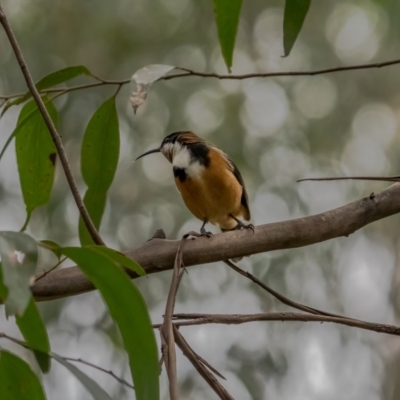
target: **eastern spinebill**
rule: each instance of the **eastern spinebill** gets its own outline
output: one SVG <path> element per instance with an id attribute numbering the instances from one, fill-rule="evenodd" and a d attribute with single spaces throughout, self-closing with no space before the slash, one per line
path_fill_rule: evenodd
<path id="1" fill-rule="evenodd" d="M 185 204 L 194 216 L 203 222 L 200 231 L 201 235 L 211 236 L 205 229 L 205 224 L 210 223 L 220 228 L 224 231 L 245 228 L 254 230 L 254 226 L 250 224 L 244 224 L 241 220 L 250 221 L 250 213 L 248 197 L 243 179 L 240 172 L 234 163 L 225 152 L 189 131 L 173 132 L 165 137 L 158 148 L 148 151 L 138 157 L 135 161 L 144 156 L 154 153 L 161 152 L 172 165 L 176 185 L 183 198 Z"/>

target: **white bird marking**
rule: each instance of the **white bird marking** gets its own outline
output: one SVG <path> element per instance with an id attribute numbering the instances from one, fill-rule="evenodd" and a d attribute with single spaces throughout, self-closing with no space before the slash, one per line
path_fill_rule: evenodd
<path id="1" fill-rule="evenodd" d="M 173 163 L 172 161 L 173 166 L 184 169 L 186 174 L 190 177 L 200 177 L 204 171 L 205 167 L 198 162 L 191 159 L 190 151 L 188 150 L 186 146 L 182 146 L 176 142 L 173 148 Z"/>

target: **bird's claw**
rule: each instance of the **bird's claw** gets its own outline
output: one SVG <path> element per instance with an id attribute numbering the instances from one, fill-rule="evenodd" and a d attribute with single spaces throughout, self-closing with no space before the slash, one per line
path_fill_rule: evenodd
<path id="1" fill-rule="evenodd" d="M 212 238 L 213 237 L 213 233 L 209 231 L 206 231 L 204 227 L 203 226 L 200 230 L 200 236 L 204 236 L 208 238 Z"/>
<path id="2" fill-rule="evenodd" d="M 253 224 L 246 224 L 248 225 L 244 225 L 244 229 L 248 229 L 252 231 L 253 235 L 254 234 L 255 228 Z"/>
<path id="3" fill-rule="evenodd" d="M 235 228 L 233 229 L 235 230 L 248 229 L 252 231 L 254 234 L 255 228 L 253 224 L 244 224 L 243 222 L 239 222 Z"/>

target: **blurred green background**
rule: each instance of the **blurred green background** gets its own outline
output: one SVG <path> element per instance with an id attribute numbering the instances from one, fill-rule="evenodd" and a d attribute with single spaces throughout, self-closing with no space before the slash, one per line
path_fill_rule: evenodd
<path id="1" fill-rule="evenodd" d="M 174 185 L 171 166 L 161 155 L 152 155 L 132 165 L 132 160 L 144 151 L 159 144 L 164 136 L 176 130 L 191 130 L 224 149 L 241 169 L 249 194 L 254 225 L 273 222 L 320 213 L 383 189 L 385 183 L 363 182 L 315 182 L 295 183 L 297 179 L 315 176 L 352 175 L 395 175 L 399 173 L 400 65 L 380 69 L 360 70 L 310 77 L 290 77 L 225 81 L 192 77 L 154 83 L 146 101 L 135 116 L 129 104 L 129 85 L 125 85 L 118 96 L 121 143 L 120 161 L 103 218 L 101 234 L 108 245 L 123 250 L 139 246 L 161 227 L 172 240 L 201 225 L 186 209 Z M 8 0 L 3 3 L 35 80 L 59 68 L 82 64 L 104 79 L 127 79 L 138 69 L 149 64 L 169 64 L 201 71 L 226 73 L 218 42 L 211 1 L 175 0 L 121 0 L 112 2 L 103 0 Z M 400 341 L 395 337 L 330 324 L 266 322 L 239 326 L 207 325 L 180 329 L 192 347 L 228 379 L 223 383 L 235 399 L 350 399 L 399 399 Z M 395 216 L 362 229 L 351 236 L 300 249 L 273 252 L 244 259 L 240 265 L 291 299 L 308 305 L 360 319 L 391 324 L 399 323 L 399 216 Z M 290 56 L 282 59 L 283 1 L 246 0 L 243 5 L 232 68 L 233 74 L 314 69 L 389 60 L 400 57 L 400 7 L 397 1 L 314 1 Z M 97 292 L 39 305 L 48 327 L 53 350 L 62 355 L 83 358 L 129 379 L 128 365 L 118 333 Z M 181 285 L 175 312 L 254 313 L 288 309 L 220 263 L 190 268 Z M 73 92 L 55 101 L 60 113 L 60 131 L 82 195 L 85 189 L 80 173 L 80 145 L 90 115 L 116 90 L 111 86 Z M 78 213 L 61 169 L 58 165 L 50 204 L 35 211 L 27 232 L 38 239 L 52 239 L 63 245 L 78 245 Z M 20 230 L 26 217 L 19 184 L 14 150 L 11 146 L 0 163 L 0 230 Z M 42 378 L 50 400 L 90 399 L 82 386 L 64 368 L 54 364 L 50 373 Z M 167 271 L 137 280 L 155 323 L 162 320 L 171 274 Z M 25 92 L 25 84 L 4 33 L 0 29 L 0 95 Z M 178 349 L 178 370 L 182 398 L 207 399 L 217 398 Z M 134 392 L 97 370 L 81 367 L 117 399 L 134 399 Z M 20 107 L 12 107 L 0 121 L 0 147 L 16 125 Z M 0 314 L 0 330 L 18 336 L 13 320 Z M 42 267 L 54 265 L 55 260 L 43 252 Z M 168 399 L 167 379 L 162 373 L 162 398 Z M 21 354 L 20 348 L 6 345 Z"/>

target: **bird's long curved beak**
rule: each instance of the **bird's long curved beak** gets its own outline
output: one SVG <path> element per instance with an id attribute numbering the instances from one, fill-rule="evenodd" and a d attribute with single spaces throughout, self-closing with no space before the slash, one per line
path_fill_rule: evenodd
<path id="1" fill-rule="evenodd" d="M 154 153 L 161 152 L 161 149 L 159 148 L 151 150 L 150 150 L 144 153 L 135 159 L 134 162 L 143 157 L 150 154 Z"/>

